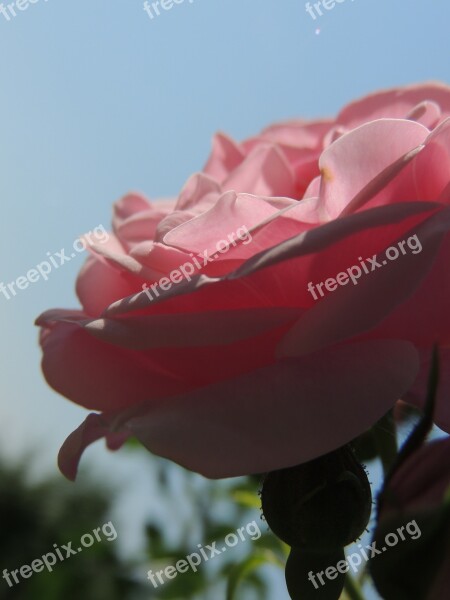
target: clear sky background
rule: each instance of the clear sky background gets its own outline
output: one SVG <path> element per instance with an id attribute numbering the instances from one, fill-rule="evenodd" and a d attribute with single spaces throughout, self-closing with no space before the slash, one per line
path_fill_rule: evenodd
<path id="1" fill-rule="evenodd" d="M 448 0 L 397 2 L 390 0 L 347 0 L 313 21 L 299 0 L 188 0 L 150 21 L 140 0 L 101 0 L 77 2 L 39 0 L 8 22 L 0 13 L 0 204 L 0 281 L 10 282 L 62 247 L 68 248 L 79 234 L 101 224 L 109 226 L 112 202 L 129 190 L 139 190 L 151 197 L 175 195 L 191 173 L 201 168 L 207 158 L 213 133 L 220 128 L 240 140 L 272 122 L 291 117 L 332 116 L 349 100 L 379 88 L 436 79 L 450 83 L 448 32 L 450 13 Z M 62 441 L 82 420 L 86 413 L 48 389 L 41 375 L 34 318 L 46 308 L 77 306 L 73 283 L 84 258 L 80 256 L 8 301 L 0 295 L 0 449 L 15 457 L 31 447 L 39 449 L 36 472 L 55 472 L 55 456 Z M 104 474 L 119 468 L 130 479 L 134 470 L 125 457 L 109 456 L 100 444 L 87 451 L 85 461 Z"/>

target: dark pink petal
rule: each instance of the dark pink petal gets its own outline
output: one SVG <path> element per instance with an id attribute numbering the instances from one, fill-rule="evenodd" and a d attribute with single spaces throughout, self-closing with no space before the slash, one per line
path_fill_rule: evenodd
<path id="1" fill-rule="evenodd" d="M 62 473 L 70 480 L 74 481 L 77 474 L 79 461 L 86 447 L 99 439 L 108 435 L 109 431 L 108 424 L 102 416 L 97 414 L 92 413 L 86 419 L 65 441 L 58 454 L 58 466 Z"/>
<path id="2" fill-rule="evenodd" d="M 422 251 L 416 254 L 408 253 L 391 262 L 386 260 L 386 264 L 366 274 L 359 264 L 360 277 L 356 281 L 356 285 L 351 281 L 327 295 L 305 314 L 284 338 L 278 350 L 280 356 L 301 356 L 352 337 L 368 330 L 377 325 L 398 306 L 410 297 L 420 284 L 432 266 L 444 236 L 450 231 L 450 209 L 443 209 L 409 233 L 418 236 L 422 246 Z"/>
<path id="3" fill-rule="evenodd" d="M 86 332 L 75 323 L 61 322 L 50 323 L 47 317 L 46 327 L 41 336 L 41 344 L 43 352 L 42 369 L 47 382 L 58 392 L 81 406 L 95 410 L 114 410 L 127 407 L 137 403 L 179 393 L 189 387 L 189 383 L 178 379 L 172 372 L 162 369 L 149 355 L 102 342 Z M 64 313 L 64 319 L 68 320 L 68 316 Z"/>
<path id="4" fill-rule="evenodd" d="M 101 319 L 80 321 L 79 317 L 73 321 L 65 315 L 60 320 L 76 322 L 88 332 L 104 342 L 135 350 L 142 350 L 156 348 L 218 346 L 231 344 L 244 339 L 257 336 L 264 332 L 295 321 L 302 312 L 298 309 L 274 308 L 253 308 L 233 311 L 213 311 L 191 314 L 187 319 L 185 314 L 175 314 L 135 317 L 131 319 Z"/>
<path id="5" fill-rule="evenodd" d="M 381 341 L 345 346 L 303 359 L 285 361 L 234 379 L 211 385 L 171 400 L 170 404 L 129 421 L 127 427 L 149 450 L 208 477 L 226 477 L 265 472 L 305 462 L 343 445 L 368 428 L 389 409 L 411 384 L 415 377 L 418 367 L 417 355 L 411 345 L 394 341 Z"/>

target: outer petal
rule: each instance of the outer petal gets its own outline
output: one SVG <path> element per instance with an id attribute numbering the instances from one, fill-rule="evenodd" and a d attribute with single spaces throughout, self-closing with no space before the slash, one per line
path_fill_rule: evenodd
<path id="1" fill-rule="evenodd" d="M 364 122 L 385 117 L 392 118 L 407 118 L 415 107 L 425 100 L 432 101 L 441 108 L 444 117 L 450 116 L 450 87 L 437 81 L 421 84 L 375 92 L 347 105 L 339 114 L 337 118 L 338 122 L 350 128 L 355 127 Z"/>
<path id="2" fill-rule="evenodd" d="M 59 322 L 47 324 L 41 335 L 41 344 L 43 351 L 42 369 L 48 384 L 61 394 L 80 405 L 93 410 L 113 410 L 126 407 L 147 400 L 178 393 L 192 387 L 189 382 L 181 381 L 171 372 L 161 369 L 152 358 L 142 353 L 104 343 L 90 335 L 75 323 Z"/>
<path id="3" fill-rule="evenodd" d="M 66 440 L 60 450 L 58 457 L 58 465 L 62 473 L 70 480 L 75 480 L 81 455 L 86 447 L 101 438 L 106 437 L 110 449 L 118 449 L 129 435 L 126 431 L 118 434 L 111 433 L 107 421 L 102 415 L 90 414 L 86 419 Z"/>
<path id="4" fill-rule="evenodd" d="M 312 150 L 320 147 L 324 137 L 332 126 L 334 125 L 334 121 L 330 119 L 322 119 L 324 120 L 312 121 L 293 120 L 274 124 L 264 129 L 261 135 L 261 139 L 275 143 L 283 148 L 302 149 L 308 149 Z"/>
<path id="5" fill-rule="evenodd" d="M 60 466 L 63 472 L 72 479 L 75 475 L 78 461 L 83 450 L 107 431 L 135 435 L 149 450 L 208 477 L 218 478 L 264 472 L 305 462 L 343 445 L 368 428 L 387 411 L 410 385 L 418 369 L 417 356 L 412 346 L 395 340 L 349 345 L 300 360 L 288 360 L 234 379 L 214 384 L 160 403 L 144 404 L 114 415 L 91 415 L 83 425 L 67 439 L 60 452 Z"/>
<path id="6" fill-rule="evenodd" d="M 228 311 L 213 311 L 190 314 L 188 318 L 185 314 L 175 314 L 144 316 L 125 319 L 81 319 L 77 313 L 73 319 L 65 310 L 60 314 L 56 311 L 51 311 L 45 322 L 57 322 L 76 323 L 86 331 L 98 339 L 114 345 L 135 350 L 142 350 L 154 348 L 178 348 L 211 347 L 231 344 L 241 340 L 257 336 L 267 331 L 295 321 L 302 311 L 297 309 L 282 308 L 257 308 Z M 43 315 L 41 322 L 47 317 Z"/>
<path id="7" fill-rule="evenodd" d="M 374 343 L 349 345 L 300 360 L 289 360 L 233 380 L 203 388 L 172 401 L 165 408 L 131 420 L 126 427 L 151 451 L 166 457 L 206 476 L 218 478 L 264 472 L 305 462 L 341 446 L 368 428 L 388 410 L 410 385 L 418 369 L 417 354 L 411 345 L 395 341 L 383 341 Z"/>

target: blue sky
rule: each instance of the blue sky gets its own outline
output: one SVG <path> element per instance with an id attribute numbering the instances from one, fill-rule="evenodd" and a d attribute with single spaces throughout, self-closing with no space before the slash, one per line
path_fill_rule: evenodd
<path id="1" fill-rule="evenodd" d="M 68 247 L 79 234 L 100 224 L 109 225 L 112 202 L 132 188 L 154 197 L 176 194 L 189 175 L 204 165 L 214 131 L 223 129 L 238 139 L 250 135 L 271 122 L 290 117 L 332 116 L 347 101 L 379 88 L 435 79 L 450 83 L 450 64 L 447 47 L 450 9 L 446 0 L 402 2 L 387 0 L 346 0 L 314 21 L 306 12 L 304 2 L 293 0 L 187 0 L 151 20 L 139 0 L 100 0 L 84 3 L 39 0 L 8 22 L 0 13 L 0 159 L 1 163 L 0 192 L 2 210 L 0 244 L 0 281 L 10 282 L 62 247 Z M 84 258 L 78 257 L 45 280 L 34 284 L 9 301 L 0 296 L 1 448 L 13 456 L 36 444 L 42 454 L 37 470 L 55 472 L 55 454 L 65 436 L 80 423 L 86 412 L 57 396 L 45 384 L 39 370 L 40 355 L 33 320 L 44 309 L 57 306 L 77 306 L 73 283 Z M 94 468 L 111 469 L 123 461 L 109 455 L 98 445 L 85 456 Z"/>

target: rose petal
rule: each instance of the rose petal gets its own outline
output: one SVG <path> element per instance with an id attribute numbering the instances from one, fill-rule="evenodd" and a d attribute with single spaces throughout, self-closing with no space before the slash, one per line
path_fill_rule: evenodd
<path id="1" fill-rule="evenodd" d="M 316 356 L 283 362 L 238 378 L 197 390 L 172 401 L 165 409 L 150 410 L 147 415 L 129 421 L 127 427 L 149 450 L 208 477 L 220 478 L 265 472 L 302 463 L 342 446 L 361 432 L 367 429 L 387 411 L 410 385 L 418 369 L 417 354 L 411 345 L 394 341 L 381 341 L 372 343 L 349 345 L 324 352 L 318 361 Z"/>
<path id="2" fill-rule="evenodd" d="M 352 199 L 378 175 L 409 152 L 422 145 L 429 133 L 425 127 L 412 121 L 389 119 L 383 119 L 365 124 L 341 137 L 324 151 L 319 160 L 322 176 L 320 197 L 323 203 L 323 212 L 331 219 L 336 218 L 346 207 Z M 386 145 L 387 139 L 391 141 Z"/>
<path id="3" fill-rule="evenodd" d="M 443 209 L 410 232 L 419 238 L 422 248 L 420 253 L 400 255 L 397 259 L 367 274 L 359 267 L 361 277 L 354 286 L 350 280 L 346 285 L 330 293 L 306 313 L 289 331 L 278 348 L 278 356 L 298 356 L 319 350 L 332 344 L 350 338 L 375 326 L 415 291 L 432 265 L 443 238 L 450 230 L 450 209 Z"/>
<path id="4" fill-rule="evenodd" d="M 356 127 L 364 122 L 382 118 L 406 118 L 414 108 L 425 99 L 432 101 L 438 105 L 443 113 L 443 117 L 450 116 L 450 89 L 447 85 L 437 82 L 407 86 L 402 88 L 396 88 L 374 93 L 366 96 L 347 105 L 339 114 L 337 118 L 338 122 L 350 128 Z"/>
<path id="5" fill-rule="evenodd" d="M 203 170 L 204 173 L 211 176 L 219 182 L 223 181 L 245 158 L 245 154 L 239 145 L 234 142 L 230 137 L 222 133 L 217 133 L 213 139 L 213 146 L 211 155 Z"/>
<path id="6" fill-rule="evenodd" d="M 141 350 L 152 348 L 187 347 L 227 345 L 248 338 L 256 336 L 266 331 L 294 321 L 298 318 L 301 311 L 297 309 L 275 308 L 254 308 L 250 310 L 214 311 L 191 314 L 187 319 L 185 314 L 154 315 L 120 320 L 114 319 L 76 320 L 84 329 L 100 340 L 126 348 Z"/>
<path id="7" fill-rule="evenodd" d="M 222 183 L 222 189 L 225 191 L 229 190 L 263 196 L 278 196 L 295 197 L 296 188 L 294 174 L 288 162 L 282 152 L 275 146 L 268 144 L 255 147 L 246 158 Z"/>

